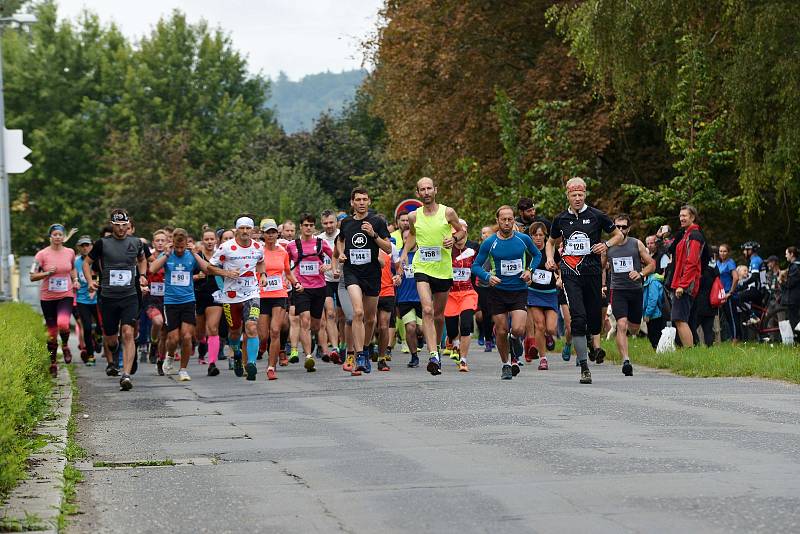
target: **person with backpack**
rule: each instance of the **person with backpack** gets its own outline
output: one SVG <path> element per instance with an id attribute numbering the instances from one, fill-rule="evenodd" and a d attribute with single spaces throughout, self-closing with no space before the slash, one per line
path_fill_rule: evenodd
<path id="1" fill-rule="evenodd" d="M 800 321 L 800 258 L 798 258 L 798 250 L 796 246 L 791 246 L 786 249 L 785 254 L 786 259 L 789 263 L 786 279 L 781 286 L 781 304 L 788 308 L 788 317 L 796 338 L 798 333 L 795 329 Z"/>
<path id="2" fill-rule="evenodd" d="M 708 347 L 712 346 L 715 340 L 714 321 L 718 314 L 718 307 L 722 302 L 711 296 L 720 274 L 715 260 L 712 259 L 702 264 L 702 270 L 700 280 L 700 288 L 694 303 L 692 327 L 692 332 L 695 343 L 699 343 L 699 336 L 697 332 L 698 327 L 702 329 L 703 335 L 703 343 Z"/>
<path id="3" fill-rule="evenodd" d="M 683 205 L 679 212 L 680 228 L 669 251 L 672 258 L 672 274 L 670 283 L 672 308 L 671 319 L 677 331 L 681 343 L 684 348 L 695 346 L 690 323 L 693 303 L 699 293 L 702 270 L 702 266 L 710 261 L 710 255 L 707 250 L 704 236 L 697 221 L 699 217 L 696 208 L 690 205 Z M 706 256 L 705 262 L 701 257 Z"/>

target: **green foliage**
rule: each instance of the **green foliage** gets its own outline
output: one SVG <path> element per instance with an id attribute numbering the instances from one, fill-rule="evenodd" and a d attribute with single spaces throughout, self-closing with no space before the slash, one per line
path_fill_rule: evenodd
<path id="1" fill-rule="evenodd" d="M 266 104 L 275 111 L 279 123 L 288 135 L 304 131 L 312 131 L 321 114 L 338 113 L 350 103 L 367 75 L 365 70 L 358 69 L 338 73 L 326 72 L 305 76 L 297 82 L 289 80 L 285 73 L 281 72 L 279 76 L 271 85 L 271 95 Z"/>
<path id="2" fill-rule="evenodd" d="M 51 387 L 49 375 L 49 356 L 46 346 L 46 338 L 40 315 L 24 304 L 7 303 L 0 305 L 0 398 L 0 495 L 8 492 L 24 474 L 27 458 L 34 440 L 32 433 L 38 420 L 46 414 Z"/>

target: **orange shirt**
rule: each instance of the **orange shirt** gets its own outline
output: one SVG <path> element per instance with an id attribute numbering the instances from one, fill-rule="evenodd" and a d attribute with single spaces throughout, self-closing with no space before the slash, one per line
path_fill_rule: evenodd
<path id="1" fill-rule="evenodd" d="M 265 272 L 264 279 L 265 282 L 260 289 L 260 298 L 283 298 L 288 297 L 287 284 L 284 276 L 286 271 L 288 271 L 290 266 L 288 253 L 284 248 L 277 246 L 274 250 L 270 250 L 265 247 L 263 251 Z"/>
<path id="2" fill-rule="evenodd" d="M 384 260 L 384 264 L 381 270 L 381 287 L 379 297 L 395 297 L 395 289 L 393 281 L 392 266 L 391 256 L 380 250 L 380 257 Z"/>

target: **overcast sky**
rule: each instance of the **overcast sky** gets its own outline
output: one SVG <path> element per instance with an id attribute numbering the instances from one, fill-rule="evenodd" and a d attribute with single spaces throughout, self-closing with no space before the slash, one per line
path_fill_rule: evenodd
<path id="1" fill-rule="evenodd" d="M 136 39 L 149 32 L 159 18 L 177 8 L 186 13 L 191 22 L 204 18 L 212 26 L 219 26 L 230 34 L 235 48 L 247 56 L 251 70 L 275 78 L 282 70 L 294 81 L 305 75 L 329 70 L 334 72 L 361 67 L 362 59 L 359 43 L 375 31 L 378 10 L 382 4 L 381 0 L 173 0 L 57 0 L 61 17 L 73 19 L 85 8 L 98 14 L 103 22 L 114 21 L 127 36 Z"/>

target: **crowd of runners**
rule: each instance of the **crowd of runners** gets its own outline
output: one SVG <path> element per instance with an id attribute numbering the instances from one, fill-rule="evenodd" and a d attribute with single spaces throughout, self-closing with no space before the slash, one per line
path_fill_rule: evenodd
<path id="1" fill-rule="evenodd" d="M 190 381 L 188 366 L 195 354 L 210 378 L 220 374 L 221 360 L 237 376 L 256 381 L 260 365 L 268 381 L 278 379 L 278 369 L 300 361 L 301 349 L 306 372 L 315 372 L 319 362 L 333 363 L 352 376 L 391 370 L 392 349 L 399 343 L 411 369 L 419 366 L 423 345 L 425 369 L 433 376 L 441 375 L 443 358 L 451 358 L 459 372 L 469 372 L 468 354 L 477 325 L 477 343 L 487 352 L 498 349 L 501 379 L 511 380 L 524 364 L 538 359 L 538 370 L 548 371 L 547 353 L 555 349 L 555 337 L 564 337 L 562 360 L 569 361 L 574 351 L 582 385 L 592 383 L 589 360 L 601 365 L 606 357 L 599 340 L 611 317 L 625 377 L 634 375 L 627 340 L 644 328 L 654 348 L 668 320 L 675 324 L 679 344 L 688 348 L 698 341 L 700 331 L 706 344 L 712 344 L 722 325 L 722 339 L 742 339 L 741 330 L 755 319 L 752 311 L 776 299 L 793 326 L 800 322 L 800 261 L 796 247 L 786 248 L 787 271 L 780 271 L 778 258 L 760 259 L 756 242 L 742 247 L 750 264 L 741 270 L 731 259 L 729 245 L 707 245 L 695 208 L 683 205 L 679 213 L 680 228 L 673 236 L 666 225 L 643 242 L 629 235 L 633 220 L 623 213 L 611 217 L 586 203 L 586 182 L 577 176 L 566 183 L 567 208 L 549 221 L 539 216 L 531 199 L 497 208 L 494 225 L 481 228 L 480 242 L 469 239 L 469 223 L 436 199 L 437 189 L 431 178 L 420 178 L 415 187 L 421 206 L 412 212 L 400 211 L 392 222 L 370 208 L 370 195 L 364 187 L 352 190 L 349 213 L 303 214 L 296 223 L 240 214 L 228 228 L 206 227 L 192 236 L 186 229 L 165 227 L 146 240 L 137 236 L 126 210 L 114 209 L 100 239 L 80 235 L 75 250 L 66 246 L 65 227 L 56 223 L 49 228 L 50 245 L 37 253 L 29 278 L 41 282 L 41 305 L 47 328 L 52 374 L 56 374 L 59 337 L 64 363 L 73 361 L 69 345 L 72 316 L 77 324 L 81 361 L 94 366 L 96 353 L 104 356 L 107 376 L 119 377 L 120 389 L 128 391 L 140 363 L 154 364 L 159 375 L 177 374 L 177 381 Z"/>

